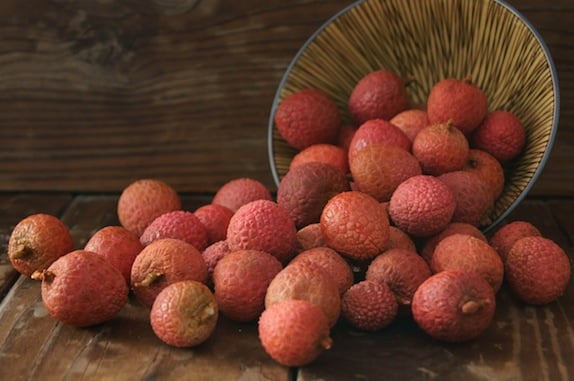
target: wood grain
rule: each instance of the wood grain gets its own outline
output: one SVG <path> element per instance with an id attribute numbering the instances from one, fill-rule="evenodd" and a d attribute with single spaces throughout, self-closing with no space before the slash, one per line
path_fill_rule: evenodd
<path id="1" fill-rule="evenodd" d="M 252 1 L 209 0 L 199 1 L 135 0 L 29 1 L 5 0 L 0 6 L 0 174 L 0 191 L 37 191 L 117 192 L 138 177 L 156 177 L 164 179 L 183 192 L 213 192 L 225 182 L 237 177 L 253 177 L 274 188 L 267 154 L 267 126 L 272 99 L 283 72 L 299 48 L 322 23 L 351 1 Z M 569 1 L 511 0 L 512 4 L 528 18 L 547 42 L 556 64 L 562 93 L 561 119 L 554 149 L 543 174 L 533 190 L 533 194 L 571 195 L 574 190 L 563 183 L 574 184 L 574 176 L 569 167 L 574 158 L 574 134 L 570 126 L 574 123 L 573 26 L 574 8 Z"/>

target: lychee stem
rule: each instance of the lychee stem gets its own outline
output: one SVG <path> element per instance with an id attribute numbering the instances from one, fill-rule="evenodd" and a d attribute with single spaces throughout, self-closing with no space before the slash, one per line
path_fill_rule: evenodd
<path id="1" fill-rule="evenodd" d="M 471 300 L 467 301 L 461 306 L 461 310 L 464 315 L 468 315 L 473 314 L 477 312 L 490 302 L 486 301 L 488 300 L 480 299 L 482 300 Z"/>
<path id="2" fill-rule="evenodd" d="M 50 283 L 55 279 L 55 274 L 52 272 L 48 270 L 37 270 L 32 273 L 30 277 L 34 280 L 38 280 L 43 282 Z"/>
<path id="3" fill-rule="evenodd" d="M 10 258 L 13 259 L 22 259 L 33 255 L 35 251 L 31 248 L 25 245 L 22 244 L 17 246 L 16 250 L 10 253 Z"/>
<path id="4" fill-rule="evenodd" d="M 327 336 L 320 342 L 320 346 L 325 349 L 330 349 L 332 345 L 333 341 L 331 337 L 329 336 Z"/>
<path id="5" fill-rule="evenodd" d="M 145 278 L 140 282 L 139 282 L 138 286 L 147 287 L 151 286 L 156 281 L 163 276 L 163 274 L 158 272 L 152 272 L 147 274 Z"/>

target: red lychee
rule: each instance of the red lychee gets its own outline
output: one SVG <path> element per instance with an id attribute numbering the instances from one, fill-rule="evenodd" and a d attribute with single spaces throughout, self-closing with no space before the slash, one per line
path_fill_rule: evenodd
<path id="1" fill-rule="evenodd" d="M 225 239 L 229 222 L 234 212 L 230 209 L 221 205 L 213 204 L 206 204 L 198 208 L 193 212 L 206 229 L 208 240 L 208 245 Z"/>
<path id="2" fill-rule="evenodd" d="M 318 89 L 303 89 L 290 94 L 277 106 L 274 118 L 276 126 L 278 132 L 289 145 L 299 150 L 303 149 L 314 144 L 326 143 L 333 144 L 337 138 L 342 120 L 340 111 L 337 105 L 331 97 L 323 91 Z"/>
<path id="3" fill-rule="evenodd" d="M 226 207 L 234 212 L 240 207 L 249 202 L 262 199 L 267 200 L 273 200 L 272 196 L 270 192 L 263 183 L 255 179 L 243 177 L 234 179 L 227 182 L 220 187 L 215 194 L 212 200 L 212 204 L 216 204 Z"/>
<path id="4" fill-rule="evenodd" d="M 342 298 L 342 317 L 353 326 L 359 329 L 367 331 L 376 331 L 386 327 L 397 317 L 398 304 L 394 294 L 387 284 L 368 280 L 363 280 L 350 287 L 344 294 Z"/>
<path id="5" fill-rule="evenodd" d="M 403 131 L 412 142 L 419 131 L 426 127 L 430 124 L 428 120 L 428 116 L 425 110 L 418 109 L 408 109 L 394 116 L 391 120 L 389 121 Z"/>
<path id="6" fill-rule="evenodd" d="M 471 143 L 473 147 L 483 150 L 489 153 L 502 163 L 509 161 L 517 157 L 522 151 L 526 142 L 526 130 L 518 117 L 510 111 L 497 110 L 488 114 L 481 124 L 475 129 L 472 135 Z"/>
<path id="7" fill-rule="evenodd" d="M 380 119 L 373 119 L 367 121 L 359 126 L 354 135 L 349 145 L 348 156 L 349 163 L 351 162 L 358 151 L 371 144 L 382 143 L 393 144 L 409 152 L 411 151 L 411 142 L 404 132 L 386 120 Z"/>
<path id="8" fill-rule="evenodd" d="M 541 236 L 541 232 L 530 222 L 526 221 L 516 220 L 508 223 L 497 229 L 490 238 L 489 241 L 490 245 L 497 251 L 503 261 L 504 262 L 515 242 L 522 238 L 532 236 Z"/>
<path id="9" fill-rule="evenodd" d="M 487 152 L 480 150 L 471 148 L 469 151 L 469 155 L 467 163 L 463 169 L 464 170 L 477 174 L 487 185 L 491 192 L 493 200 L 497 200 L 504 190 L 505 178 L 504 169 L 499 161 Z"/>
<path id="10" fill-rule="evenodd" d="M 331 165 L 342 170 L 340 171 L 347 173 L 349 169 L 347 157 L 347 151 L 340 147 L 332 144 L 316 144 L 308 147 L 299 152 L 293 157 L 289 168 L 293 169 L 295 166 L 310 162 L 319 162 Z"/>
<path id="11" fill-rule="evenodd" d="M 169 238 L 179 239 L 193 245 L 197 250 L 202 251 L 208 246 L 208 237 L 206 228 L 195 214 L 191 212 L 182 210 L 178 210 L 165 213 L 159 216 L 148 225 L 140 237 L 141 243 L 145 246 L 158 239 Z"/>

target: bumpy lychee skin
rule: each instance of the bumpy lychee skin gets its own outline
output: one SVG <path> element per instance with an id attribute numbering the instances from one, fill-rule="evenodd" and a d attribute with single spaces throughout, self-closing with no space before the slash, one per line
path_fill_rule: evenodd
<path id="1" fill-rule="evenodd" d="M 448 78 L 438 82 L 432 87 L 427 100 L 427 111 L 430 124 L 440 124 L 445 123 L 451 120 L 455 126 L 468 136 L 476 129 L 486 116 L 488 112 L 488 101 L 486 96 L 482 90 L 472 82 L 471 77 L 463 79 Z"/>
<path id="2" fill-rule="evenodd" d="M 140 242 L 145 246 L 158 239 L 169 238 L 179 239 L 193 245 L 198 251 L 202 251 L 208 246 L 208 235 L 205 227 L 194 213 L 182 210 L 168 212 L 161 215 L 152 221 L 144 231 L 140 237 Z"/>
<path id="3" fill-rule="evenodd" d="M 342 317 L 353 326 L 359 329 L 367 331 L 376 331 L 384 328 L 391 324 L 397 315 L 398 305 L 396 297 L 387 284 L 368 280 L 364 280 L 355 284 L 345 292 L 342 298 Z"/>
<path id="4" fill-rule="evenodd" d="M 194 347 L 203 343 L 211 336 L 216 327 L 219 315 L 218 306 L 214 296 L 207 286 L 200 282 L 190 280 L 177 282 L 168 286 L 160 292 L 152 306 L 150 314 L 150 324 L 157 337 L 167 344 L 176 347 Z"/>
<path id="5" fill-rule="evenodd" d="M 541 233 L 531 222 L 518 220 L 516 221 L 509 222 L 496 230 L 489 239 L 489 243 L 499 254 L 504 263 L 512 247 L 519 239 L 531 236 L 541 236 Z"/>
<path id="6" fill-rule="evenodd" d="M 395 145 L 410 153 L 411 149 L 411 140 L 398 127 L 386 120 L 380 119 L 373 119 L 367 121 L 359 126 L 354 135 L 349 145 L 348 156 L 349 162 L 351 162 L 356 154 L 361 150 L 370 144 L 383 143 Z"/>
<path id="7" fill-rule="evenodd" d="M 213 273 L 213 280 L 216 300 L 222 314 L 235 321 L 242 322 L 248 322 L 257 319 L 265 307 L 265 295 L 270 282 L 283 267 L 281 263 L 272 255 L 262 251 L 252 250 L 239 250 L 231 252 L 218 261 Z"/>
<path id="8" fill-rule="evenodd" d="M 394 116 L 390 121 L 391 123 L 395 125 L 403 131 L 409 138 L 412 142 L 417 134 L 424 128 L 430 124 L 428 120 L 428 116 L 425 110 L 415 109 L 408 109 Z"/>
<path id="9" fill-rule="evenodd" d="M 273 200 L 272 196 L 270 192 L 263 183 L 255 179 L 249 178 L 237 178 L 227 182 L 220 187 L 215 194 L 212 200 L 212 204 L 223 205 L 234 212 L 242 206 L 249 202 L 262 199 L 267 200 Z"/>
<path id="10" fill-rule="evenodd" d="M 449 236 L 457 233 L 470 235 L 483 241 L 488 242 L 487 238 L 478 227 L 467 223 L 455 222 L 451 222 L 444 230 L 437 234 L 428 238 L 421 244 L 420 255 L 426 260 L 428 264 L 432 263 L 432 257 L 437 244 L 445 238 Z"/>
<path id="11" fill-rule="evenodd" d="M 391 218 L 395 225 L 407 233 L 415 237 L 427 237 L 436 234 L 441 231 L 450 223 L 456 207 L 456 201 L 453 194 L 445 184 L 435 177 L 427 175 L 413 176 L 399 185 L 391 197 L 388 210 Z"/>
<path id="12" fill-rule="evenodd" d="M 460 170 L 441 174 L 438 178 L 446 184 L 453 194 L 456 200 L 456 206 L 454 214 L 452 218 L 452 222 L 458 222 L 467 223 L 478 227 L 481 223 L 481 221 L 487 212 L 492 206 L 494 201 L 490 190 L 483 180 L 477 174 L 466 171 Z"/>
<path id="13" fill-rule="evenodd" d="M 389 243 L 386 250 L 389 250 L 394 248 L 398 248 L 405 249 L 413 251 L 417 251 L 416 245 L 412 238 L 406 233 L 397 227 L 395 226 L 389 226 Z"/>
<path id="14" fill-rule="evenodd" d="M 265 305 L 267 309 L 274 304 L 285 300 L 294 299 L 299 299 L 306 300 L 319 307 L 323 312 L 327 318 L 330 327 L 334 326 L 339 318 L 341 310 L 341 301 L 339 289 L 336 281 L 319 266 L 316 264 L 308 262 L 298 262 L 300 263 L 290 264 L 283 268 L 273 279 L 269 284 L 265 298 Z"/>
<path id="15" fill-rule="evenodd" d="M 449 122 L 439 124 L 433 124 L 426 127 L 419 132 L 414 139 L 412 146 L 412 153 L 420 163 L 423 173 L 436 176 L 448 172 L 462 169 L 467 162 L 469 151 L 469 144 L 467 139 L 461 131 Z"/>
<path id="16" fill-rule="evenodd" d="M 193 280 L 205 283 L 207 279 L 207 268 L 201 253 L 192 245 L 182 240 L 170 238 L 165 238 L 154 241 L 144 248 L 136 258 L 132 266 L 130 282 L 131 288 L 137 300 L 146 307 L 151 308 L 153 302 L 161 290 L 173 283 L 184 280 Z"/>
<path id="17" fill-rule="evenodd" d="M 463 170 L 477 174 L 487 185 L 491 192 L 493 200 L 497 200 L 504 190 L 505 180 L 504 169 L 499 161 L 487 152 L 477 149 L 470 148 L 468 161 Z"/>
<path id="18" fill-rule="evenodd" d="M 128 185 L 122 192 L 118 201 L 117 210 L 118 217 L 121 225 L 139 237 L 150 223 L 156 218 L 165 213 L 172 211 L 181 209 L 181 200 L 176 190 L 166 183 L 157 179 L 139 179 Z"/>
<path id="19" fill-rule="evenodd" d="M 105 226 L 93 234 L 84 246 L 84 250 L 94 252 L 107 258 L 122 274 L 129 285 L 131 270 L 132 265 L 136 257 L 144 247 L 137 236 L 133 233 L 121 226 Z"/>
<path id="20" fill-rule="evenodd" d="M 92 326 L 112 319 L 123 307 L 127 303 L 129 290 L 124 278 L 118 269 L 114 266 L 103 256 L 83 250 L 75 250 L 57 259 L 48 269 L 36 272 L 32 275 L 35 279 L 42 280 L 41 294 L 43 302 L 50 315 L 65 324 L 80 327 Z"/>
<path id="21" fill-rule="evenodd" d="M 330 247 L 349 258 L 355 260 L 366 260 L 374 257 L 386 248 L 389 238 L 389 221 L 386 208 L 374 198 L 368 194 L 356 191 L 349 191 L 340 193 L 331 198 L 324 208 L 320 218 L 320 224 L 324 242 Z"/>
<path id="22" fill-rule="evenodd" d="M 206 284 L 211 287 L 213 286 L 213 272 L 218 261 L 225 256 L 230 252 L 229 246 L 225 240 L 221 240 L 223 241 L 218 241 L 210 245 L 201 253 L 204 260 L 206 264 L 207 270 L 207 277 Z"/>
<path id="23" fill-rule="evenodd" d="M 485 278 L 496 294 L 502 285 L 504 274 L 504 266 L 498 254 L 487 242 L 469 235 L 461 234 L 453 234 L 440 241 L 436 247 L 432 258 L 431 269 L 436 273 L 446 270 L 453 269 L 468 271 L 475 271 Z"/>
<path id="24" fill-rule="evenodd" d="M 286 300 L 268 307 L 261 315 L 258 322 L 258 333 L 261 344 L 270 357 L 282 365 L 292 367 L 304 366 L 312 362 L 325 350 L 330 348 L 332 344 L 328 321 L 320 308 L 305 300 Z"/>
<path id="25" fill-rule="evenodd" d="M 303 149 L 314 144 L 326 143 L 332 144 L 336 141 L 342 120 L 340 111 L 337 105 L 331 97 L 323 91 L 318 89 L 302 89 L 291 94 L 284 99 L 278 106 L 275 113 L 274 119 L 276 126 L 278 132 L 289 145 L 299 150 Z"/>
<path id="26" fill-rule="evenodd" d="M 304 149 L 296 154 L 291 161 L 289 169 L 292 169 L 298 165 L 310 162 L 319 162 L 331 165 L 339 169 L 345 173 L 349 171 L 347 156 L 347 151 L 341 147 L 333 144 L 315 144 Z"/>
<path id="27" fill-rule="evenodd" d="M 8 257 L 13 267 L 20 273 L 29 277 L 36 271 L 45 270 L 56 260 L 60 257 L 72 251 L 74 243 L 68 227 L 58 218 L 49 214 L 37 213 L 24 218 L 14 227 L 9 238 L 8 245 Z"/>
<path id="28" fill-rule="evenodd" d="M 427 278 L 431 276 L 431 271 L 426 261 L 414 251 L 397 248 L 388 250 L 379 255 L 369 264 L 365 275 L 365 279 L 385 284 L 389 286 L 397 300 L 399 308 L 399 313 L 402 317 L 410 315 L 412 298 L 416 290 Z"/>
<path id="29" fill-rule="evenodd" d="M 282 263 L 287 263 L 296 253 L 297 243 L 295 223 L 286 210 L 274 201 L 264 200 L 257 200 L 249 203 L 238 209 L 230 220 L 227 233 L 227 241 L 229 248 L 233 251 L 240 249 L 257 250 L 264 251 L 273 255 Z"/>
<path id="30" fill-rule="evenodd" d="M 481 124 L 473 131 L 471 142 L 473 147 L 483 150 L 489 153 L 502 163 L 507 162 L 517 157 L 522 151 L 526 142 L 526 131 L 522 123 L 518 117 L 511 112 L 502 110 L 497 110 L 488 114 Z"/>
<path id="31" fill-rule="evenodd" d="M 553 241 L 547 238 L 538 236 L 533 236 L 520 239 L 513 245 L 505 261 L 505 268 L 506 278 L 511 289 L 517 297 L 526 303 L 534 305 L 545 305 L 558 299 L 564 292 L 570 280 L 571 274 L 571 264 L 569 258 L 563 249 Z"/>
<path id="32" fill-rule="evenodd" d="M 358 151 L 350 161 L 350 171 L 353 179 L 356 185 L 361 191 L 370 195 L 381 202 L 390 200 L 391 195 L 399 184 L 411 177 L 423 174 L 418 161 L 411 153 L 395 145 L 378 143 L 376 144 L 371 144 Z"/>
<path id="33" fill-rule="evenodd" d="M 392 71 L 386 70 L 379 70 L 369 73 L 359 80 L 353 89 L 349 98 L 348 107 L 351 117 L 357 124 L 361 124 L 368 120 L 379 118 L 389 120 L 398 113 L 408 108 L 409 104 L 405 83 L 401 77 Z"/>
<path id="34" fill-rule="evenodd" d="M 297 252 L 299 253 L 305 250 L 317 247 L 326 246 L 324 242 L 321 230 L 320 223 L 314 223 L 306 226 L 298 230 L 296 235 L 297 239 Z"/>
<path id="35" fill-rule="evenodd" d="M 496 305 L 496 301 L 494 292 L 486 280 L 477 273 L 455 270 L 448 270 L 433 275 L 426 280 L 416 291 L 413 298 L 412 313 L 414 320 L 421 329 L 435 339 L 447 342 L 463 342 L 475 339 L 483 333 L 489 327 L 494 315 Z"/>
<path id="36" fill-rule="evenodd" d="M 225 240 L 229 222 L 234 212 L 228 208 L 221 205 L 213 204 L 208 204 L 199 207 L 193 212 L 204 226 L 207 232 L 208 240 L 208 244 L 211 244 L 221 240 Z"/>
<path id="37" fill-rule="evenodd" d="M 342 294 L 351 287 L 354 281 L 354 277 L 352 269 L 350 265 L 341 255 L 331 248 L 325 247 L 317 247 L 300 252 L 290 263 L 290 265 L 299 263 L 300 262 L 305 262 L 317 265 L 321 268 L 334 279 L 338 287 L 340 294 Z"/>
<path id="38" fill-rule="evenodd" d="M 346 173 L 339 168 L 331 166 L 325 163 L 313 162 L 309 162 L 290 169 L 280 181 L 277 191 L 277 203 L 286 210 L 298 229 L 310 224 L 319 222 L 321 213 L 324 207 L 330 198 L 339 193 L 350 190 L 350 186 Z"/>

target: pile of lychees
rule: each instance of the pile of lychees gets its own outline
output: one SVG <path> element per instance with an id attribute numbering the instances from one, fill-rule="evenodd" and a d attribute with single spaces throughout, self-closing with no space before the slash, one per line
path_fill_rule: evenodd
<path id="1" fill-rule="evenodd" d="M 482 220 L 504 189 L 504 165 L 520 155 L 526 143 L 526 132 L 516 115 L 504 110 L 488 111 L 487 96 L 468 79 L 443 79 L 431 89 L 425 107 L 411 107 L 403 80 L 394 73 L 383 70 L 371 73 L 358 82 L 349 99 L 348 110 L 354 125 L 344 124 L 336 103 L 322 90 L 306 89 L 289 95 L 277 108 L 275 118 L 277 129 L 286 142 L 299 150 L 277 188 L 276 199 L 262 183 L 252 178 L 235 178 L 219 188 L 211 202 L 192 211 L 183 210 L 179 194 L 169 185 L 157 179 L 140 179 L 125 187 L 117 203 L 119 226 L 106 226 L 97 231 L 81 249 L 74 250 L 69 231 L 58 218 L 39 213 L 25 218 L 14 228 L 9 241 L 9 257 L 14 267 L 23 274 L 42 281 L 42 298 L 50 314 L 64 323 L 77 326 L 96 325 L 114 317 L 127 302 L 130 291 L 144 308 L 149 308 L 151 328 L 162 341 L 172 346 L 191 347 L 203 343 L 216 330 L 219 314 L 238 322 L 257 322 L 261 345 L 272 358 L 285 366 L 301 366 L 311 362 L 332 345 L 331 330 L 340 320 L 359 330 L 374 331 L 387 327 L 396 319 L 414 319 L 423 332 L 440 341 L 459 342 L 476 338 L 490 326 L 496 306 L 496 295 L 505 280 L 518 299 L 537 306 L 553 302 L 563 293 L 571 277 L 571 264 L 566 252 L 526 220 L 507 223 L 487 237 L 480 228 Z"/>

